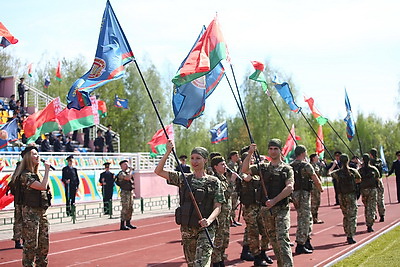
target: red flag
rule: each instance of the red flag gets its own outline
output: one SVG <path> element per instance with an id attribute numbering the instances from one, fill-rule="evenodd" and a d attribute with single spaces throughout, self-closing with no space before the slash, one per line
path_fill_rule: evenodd
<path id="1" fill-rule="evenodd" d="M 58 63 L 56 70 L 56 78 L 58 81 L 62 81 L 61 68 L 61 63 L 59 60 Z"/>
<path id="2" fill-rule="evenodd" d="M 106 103 L 104 101 L 100 100 L 98 100 L 98 111 L 99 117 L 103 118 L 107 116 L 107 110 Z"/>
<path id="3" fill-rule="evenodd" d="M 316 140 L 316 152 L 320 158 L 323 157 L 324 149 L 324 147 L 321 141 L 323 141 L 323 132 L 322 127 L 323 126 L 319 125 L 318 130 L 317 136 L 318 136 Z"/>
<path id="4" fill-rule="evenodd" d="M 8 30 L 0 21 L 0 46 L 4 47 L 4 48 L 11 44 L 16 44 L 18 41 Z"/>
<path id="5" fill-rule="evenodd" d="M 294 140 L 293 141 L 293 137 L 297 140 L 301 140 L 301 138 L 300 137 L 295 135 L 295 131 L 294 124 L 293 124 L 290 132 L 288 136 L 285 144 L 282 150 L 282 155 L 288 160 L 293 155 L 296 144 Z M 291 152 L 293 153 L 290 153 Z"/>
<path id="6" fill-rule="evenodd" d="M 29 69 L 27 69 L 28 73 L 28 76 L 31 77 L 32 77 L 32 63 L 30 63 L 27 68 Z"/>
<path id="7" fill-rule="evenodd" d="M 156 149 L 156 147 L 160 145 L 164 145 L 167 143 L 167 139 L 165 134 L 164 133 L 163 129 L 161 129 L 157 131 L 152 138 L 147 144 L 149 144 L 151 147 L 151 151 L 154 153 L 158 154 L 159 150 Z M 174 138 L 173 124 L 172 124 L 165 126 L 165 129 L 167 133 L 169 138 L 173 140 Z"/>

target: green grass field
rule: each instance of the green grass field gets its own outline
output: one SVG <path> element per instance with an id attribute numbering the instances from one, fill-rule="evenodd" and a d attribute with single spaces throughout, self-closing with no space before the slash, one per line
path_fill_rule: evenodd
<path id="1" fill-rule="evenodd" d="M 343 266 L 384 266 L 388 267 L 395 266 L 400 266 L 400 225 L 389 232 L 384 234 L 372 242 L 360 249 L 350 256 L 334 265 L 332 265 L 336 267 Z"/>

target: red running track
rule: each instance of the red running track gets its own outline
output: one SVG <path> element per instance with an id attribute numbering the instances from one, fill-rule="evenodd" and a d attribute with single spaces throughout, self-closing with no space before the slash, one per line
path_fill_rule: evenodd
<path id="1" fill-rule="evenodd" d="M 139 229 L 127 231 L 119 231 L 119 225 L 113 224 L 54 233 L 50 234 L 49 266 L 56 266 L 166 266 L 171 267 L 186 266 L 181 248 L 179 227 L 175 224 L 173 216 L 169 215 L 133 221 Z M 322 205 L 320 209 L 320 218 L 326 223 L 314 226 L 312 243 L 315 249 L 313 254 L 294 255 L 294 266 L 323 266 L 367 241 L 400 221 L 400 207 L 395 196 L 395 180 L 392 176 L 389 180 L 392 203 L 389 203 L 389 197 L 386 191 L 385 197 L 386 207 L 385 223 L 376 222 L 373 228 L 375 232 L 367 233 L 365 224 L 364 209 L 361 200 L 359 200 L 358 221 L 357 233 L 355 237 L 357 244 L 347 245 L 342 225 L 342 214 L 339 206 L 334 206 L 333 189 L 329 189 L 331 207 L 328 203 L 328 195 L 326 189 L 322 196 Z M 253 266 L 252 262 L 244 262 L 239 259 L 241 250 L 244 226 L 231 228 L 230 246 L 227 250 L 228 257 L 227 266 Z M 21 251 L 13 248 L 14 243 L 8 240 L 1 240 L 0 245 L 0 266 L 21 266 Z M 291 214 L 291 224 L 290 235 L 293 242 L 295 240 L 296 222 L 296 214 L 293 208 Z M 275 260 L 271 249 L 268 253 Z M 386 179 L 385 180 L 385 188 L 387 191 Z M 272 266 L 276 266 L 275 262 Z"/>

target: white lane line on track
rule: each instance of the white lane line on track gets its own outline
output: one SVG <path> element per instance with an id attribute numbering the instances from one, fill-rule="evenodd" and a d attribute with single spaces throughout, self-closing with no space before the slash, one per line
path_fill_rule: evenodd
<path id="1" fill-rule="evenodd" d="M 50 253 L 47 255 L 49 256 L 61 254 L 65 253 L 69 253 L 75 251 L 101 246 L 106 245 L 132 240 L 139 238 L 148 237 L 154 236 L 154 235 L 166 233 L 174 231 L 179 231 L 178 227 L 177 229 L 172 229 L 156 232 L 149 234 L 120 239 L 106 242 L 99 243 L 91 245 L 87 245 L 83 247 L 79 247 L 61 251 Z M 16 259 L 18 260 L 14 260 L 0 263 L 0 265 L 3 265 L 11 263 L 19 262 L 22 260 L 20 259 Z"/>
<path id="2" fill-rule="evenodd" d="M 80 236 L 69 238 L 52 241 L 50 241 L 50 244 L 58 243 L 62 242 L 66 242 L 75 240 L 87 238 L 110 234 L 115 234 L 115 231 L 119 231 L 119 230 L 115 229 L 117 230 L 113 231 L 109 231 L 101 233 L 94 234 L 90 235 Z M 174 222 L 174 220 L 170 220 L 168 221 L 157 223 L 141 226 L 139 227 L 143 228 L 147 227 L 151 227 L 163 224 L 168 223 Z M 78 230 L 86 230 L 84 229 L 75 229 Z"/>

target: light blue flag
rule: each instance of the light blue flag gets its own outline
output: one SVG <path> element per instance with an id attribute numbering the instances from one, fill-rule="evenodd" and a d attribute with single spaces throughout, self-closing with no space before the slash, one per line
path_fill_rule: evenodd
<path id="1" fill-rule="evenodd" d="M 380 155 L 382 162 L 382 168 L 385 173 L 389 172 L 388 171 L 388 167 L 385 157 L 384 153 L 383 146 L 380 146 Z"/>
<path id="2" fill-rule="evenodd" d="M 220 142 L 228 139 L 228 131 L 227 122 L 225 121 L 221 123 L 214 126 L 210 131 L 211 135 L 212 135 L 211 139 L 211 143 L 216 144 Z"/>
<path id="3" fill-rule="evenodd" d="M 301 109 L 302 108 L 298 107 L 294 100 L 289 84 L 286 82 L 281 83 L 281 84 L 275 82 L 275 81 L 271 81 L 274 83 L 274 86 L 280 95 L 283 99 L 289 106 L 292 111 L 298 113 Z M 275 79 L 276 80 L 276 76 Z"/>
<path id="4" fill-rule="evenodd" d="M 348 140 L 351 141 L 353 138 L 355 134 L 355 127 L 354 122 L 352 118 L 352 114 L 350 102 L 348 97 L 346 89 L 345 90 L 345 105 L 346 107 L 347 115 L 344 119 L 344 120 L 347 124 L 346 128 L 346 132 Z"/>

